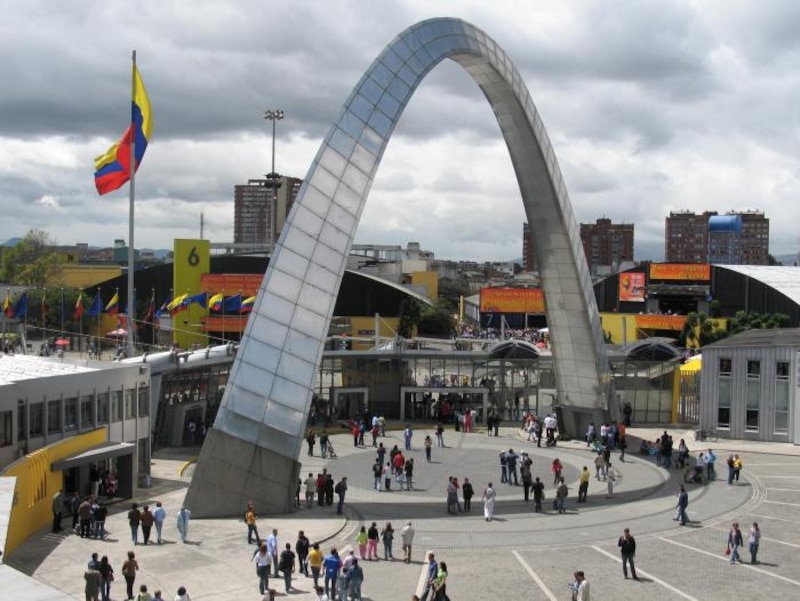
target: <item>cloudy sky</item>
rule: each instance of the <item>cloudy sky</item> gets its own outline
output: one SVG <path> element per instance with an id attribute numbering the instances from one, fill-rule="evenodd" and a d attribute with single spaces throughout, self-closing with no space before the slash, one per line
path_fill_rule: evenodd
<path id="1" fill-rule="evenodd" d="M 793 1 L 731 2 L 727 0 L 595 0 L 511 1 L 347 0 L 109 1 L 0 0 L 0 207 L 0 242 L 39 227 L 63 244 L 82 242 L 104 246 L 127 236 L 127 187 L 100 199 L 93 186 L 93 159 L 120 136 L 130 115 L 130 51 L 135 48 L 154 111 L 154 135 L 137 178 L 136 247 L 169 248 L 174 237 L 198 237 L 201 212 L 205 214 L 206 237 L 221 242 L 233 240 L 233 186 L 269 172 L 271 128 L 262 118 L 264 109 L 284 109 L 287 117 L 278 124 L 276 171 L 303 178 L 323 138 L 360 75 L 397 33 L 418 21 L 435 16 L 460 17 L 485 30 L 505 49 L 521 72 L 545 121 L 580 223 L 603 217 L 636 225 L 636 258 L 662 260 L 664 219 L 671 210 L 763 210 L 771 221 L 770 252 L 777 255 L 796 253 L 799 245 L 800 77 L 800 3 Z M 522 205 L 509 159 L 491 110 L 473 82 L 454 63 L 439 65 L 418 89 L 391 139 L 358 229 L 357 243 L 401 244 L 414 240 L 441 258 L 503 260 L 521 257 Z"/>

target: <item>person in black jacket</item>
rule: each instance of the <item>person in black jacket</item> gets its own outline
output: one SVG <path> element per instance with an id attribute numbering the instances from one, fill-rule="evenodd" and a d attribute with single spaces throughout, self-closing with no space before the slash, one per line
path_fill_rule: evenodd
<path id="1" fill-rule="evenodd" d="M 638 580 L 635 569 L 634 560 L 636 545 L 634 537 L 630 533 L 629 529 L 625 528 L 622 535 L 618 541 L 618 546 L 620 549 L 622 561 L 623 573 L 626 580 L 628 577 L 627 564 L 630 564 L 631 574 L 634 580 Z"/>

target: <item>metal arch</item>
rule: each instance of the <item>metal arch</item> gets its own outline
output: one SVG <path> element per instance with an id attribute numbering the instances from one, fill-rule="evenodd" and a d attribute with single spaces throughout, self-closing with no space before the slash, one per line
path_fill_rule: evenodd
<path id="1" fill-rule="evenodd" d="M 480 87 L 494 111 L 510 153 L 533 236 L 544 291 L 560 403 L 575 410 L 595 413 L 607 410 L 608 363 L 590 276 L 566 189 L 544 126 L 520 75 L 502 49 L 482 31 L 460 19 L 442 18 L 420 22 L 401 33 L 377 58 L 356 85 L 314 159 L 274 251 L 233 366 L 217 417 L 200 455 L 186 501 L 198 515 L 219 515 L 240 511 L 242 498 L 259 499 L 258 505 L 280 511 L 290 510 L 299 465 L 297 461 L 312 397 L 314 377 L 358 222 L 382 157 L 395 126 L 414 91 L 431 69 L 447 57 L 462 65 Z M 207 485 L 222 475 L 225 489 L 209 495 Z"/>

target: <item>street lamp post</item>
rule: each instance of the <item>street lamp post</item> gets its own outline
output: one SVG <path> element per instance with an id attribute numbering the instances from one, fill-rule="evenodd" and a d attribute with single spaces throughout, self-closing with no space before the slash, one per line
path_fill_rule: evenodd
<path id="1" fill-rule="evenodd" d="M 284 111 L 279 109 L 267 110 L 264 114 L 264 119 L 272 122 L 272 165 L 271 172 L 266 177 L 271 180 L 275 180 L 279 177 L 275 170 L 275 151 L 276 129 L 276 121 L 284 119 Z"/>

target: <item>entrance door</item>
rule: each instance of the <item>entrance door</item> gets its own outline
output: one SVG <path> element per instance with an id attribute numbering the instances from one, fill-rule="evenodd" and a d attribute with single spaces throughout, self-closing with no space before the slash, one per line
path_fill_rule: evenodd
<path id="1" fill-rule="evenodd" d="M 333 399 L 334 414 L 336 419 L 341 420 L 347 420 L 362 417 L 368 408 L 368 388 L 364 387 L 362 388 L 342 388 L 334 390 Z"/>

